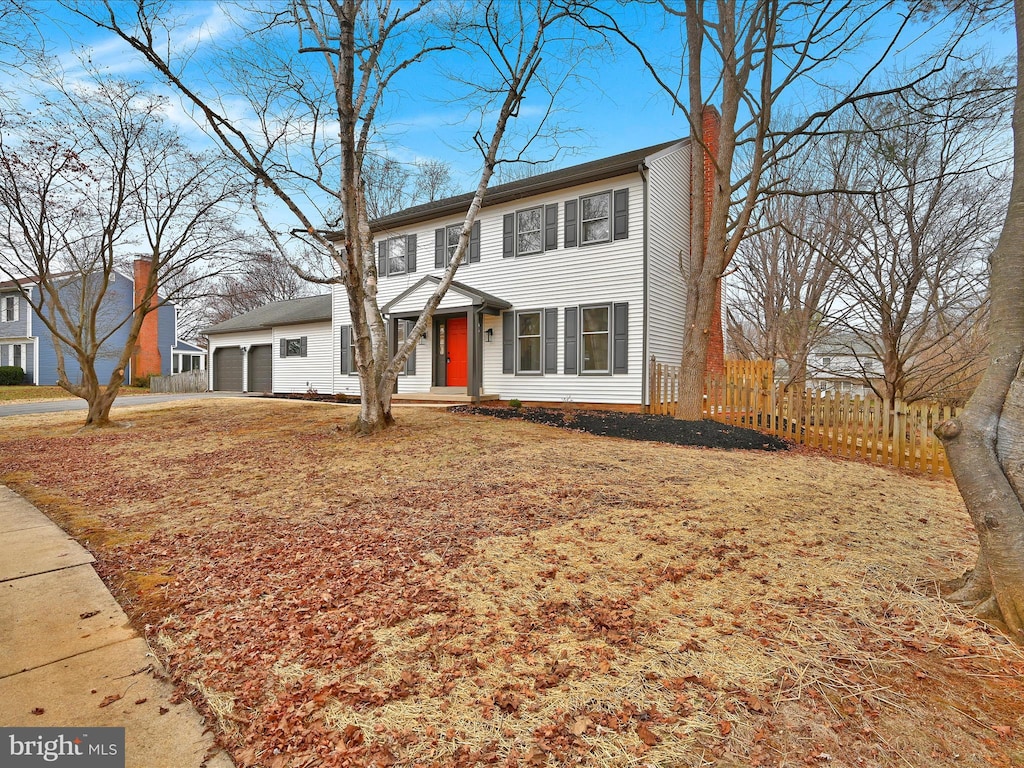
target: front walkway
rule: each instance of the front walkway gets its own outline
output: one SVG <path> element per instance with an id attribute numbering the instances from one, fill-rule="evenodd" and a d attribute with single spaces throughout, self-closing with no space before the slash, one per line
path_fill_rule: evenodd
<path id="1" fill-rule="evenodd" d="M 0 484 L 0 725 L 7 727 L 125 727 L 126 768 L 233 768 L 232 760 L 216 746 L 199 715 L 187 700 L 175 705 L 173 685 L 163 680 L 163 668 L 94 570 L 92 555 L 27 501 Z"/>

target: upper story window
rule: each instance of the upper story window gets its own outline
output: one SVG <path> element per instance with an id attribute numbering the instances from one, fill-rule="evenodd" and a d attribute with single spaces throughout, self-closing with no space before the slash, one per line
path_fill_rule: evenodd
<path id="1" fill-rule="evenodd" d="M 416 271 L 416 235 L 407 235 L 377 241 L 378 255 L 378 276 L 383 277 L 411 273 Z"/>
<path id="2" fill-rule="evenodd" d="M 387 271 L 388 275 L 406 274 L 407 266 L 407 243 L 404 237 L 399 238 L 393 238 L 386 241 L 387 263 Z"/>
<path id="3" fill-rule="evenodd" d="M 611 240 L 611 192 L 606 192 L 580 197 L 581 211 L 581 241 L 584 245 L 589 244 L 607 242 Z"/>
<path id="4" fill-rule="evenodd" d="M 19 320 L 19 301 L 17 296 L 8 296 L 3 298 L 0 308 L 0 321 L 5 322 L 13 322 Z"/>
<path id="5" fill-rule="evenodd" d="M 543 251 L 543 208 L 540 206 L 516 212 L 516 256 L 536 254 Z"/>
<path id="6" fill-rule="evenodd" d="M 454 257 L 458 246 L 459 240 L 461 234 L 462 226 L 458 224 L 454 225 L 450 225 L 445 228 L 446 245 L 447 263 L 450 263 Z"/>

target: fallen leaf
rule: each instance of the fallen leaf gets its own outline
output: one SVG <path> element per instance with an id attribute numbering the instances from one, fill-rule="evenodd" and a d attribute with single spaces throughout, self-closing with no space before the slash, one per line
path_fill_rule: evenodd
<path id="1" fill-rule="evenodd" d="M 87 619 L 97 615 L 101 612 L 97 610 L 98 611 L 93 611 L 80 614 L 80 619 Z"/>
<path id="2" fill-rule="evenodd" d="M 98 706 L 102 708 L 106 707 L 114 703 L 123 697 L 119 694 L 111 694 L 104 698 L 102 702 Z"/>
<path id="3" fill-rule="evenodd" d="M 992 729 L 1002 738 L 1008 738 L 1013 735 L 1013 730 L 1012 726 L 1006 725 L 1000 725 L 998 726 L 993 726 Z"/>
<path id="4" fill-rule="evenodd" d="M 645 722 L 641 722 L 637 731 L 640 738 L 646 745 L 651 746 L 658 744 L 661 740 L 661 738 L 649 728 Z"/>
<path id="5" fill-rule="evenodd" d="M 31 714 L 36 715 L 40 715 L 44 714 L 45 710 L 40 707 L 38 707 L 31 710 Z"/>
<path id="6" fill-rule="evenodd" d="M 730 721 L 725 720 L 721 720 L 718 722 L 718 726 L 720 733 L 724 736 L 728 735 L 732 729 L 732 725 Z"/>
<path id="7" fill-rule="evenodd" d="M 136 705 L 140 705 L 145 703 L 149 700 L 146 698 L 140 698 L 133 703 Z"/>
<path id="8" fill-rule="evenodd" d="M 582 736 L 593 724 L 589 717 L 584 716 L 577 718 L 569 728 L 571 733 L 576 736 Z"/>

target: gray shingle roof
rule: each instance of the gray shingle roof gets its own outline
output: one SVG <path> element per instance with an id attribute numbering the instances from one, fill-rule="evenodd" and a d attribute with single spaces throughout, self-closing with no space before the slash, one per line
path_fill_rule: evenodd
<path id="1" fill-rule="evenodd" d="M 206 335 L 222 333 L 256 330 L 277 326 L 326 321 L 330 321 L 332 316 L 332 301 L 330 293 L 317 296 L 273 302 L 243 314 L 204 329 L 200 332 Z"/>

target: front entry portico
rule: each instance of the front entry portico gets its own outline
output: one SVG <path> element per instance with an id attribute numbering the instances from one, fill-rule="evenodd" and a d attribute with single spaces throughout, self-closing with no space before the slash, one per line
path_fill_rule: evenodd
<path id="1" fill-rule="evenodd" d="M 409 377 L 399 381 L 396 399 L 432 399 L 436 396 L 474 401 L 497 398 L 497 394 L 485 395 L 482 391 L 483 367 L 483 315 L 497 315 L 512 307 L 509 303 L 454 281 L 434 314 L 430 327 L 430 378 L 424 381 L 422 369 L 418 378 L 422 382 L 417 388 Z M 397 338 L 398 323 L 414 321 L 440 281 L 437 277 L 427 276 L 383 307 L 393 339 Z"/>

